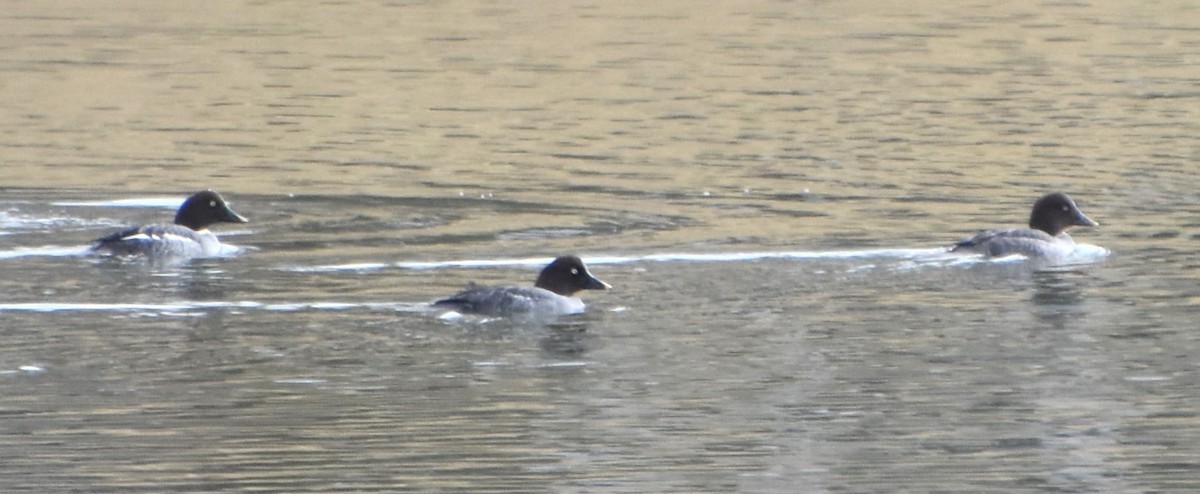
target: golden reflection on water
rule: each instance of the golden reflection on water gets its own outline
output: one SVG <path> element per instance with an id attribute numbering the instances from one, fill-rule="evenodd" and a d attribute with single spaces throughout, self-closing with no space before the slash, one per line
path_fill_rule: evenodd
<path id="1" fill-rule="evenodd" d="M 231 198 L 262 195 L 268 201 L 288 194 L 508 201 L 578 207 L 578 215 L 466 215 L 442 229 L 465 236 L 535 227 L 588 229 L 598 215 L 617 224 L 663 214 L 697 228 L 660 229 L 650 236 L 618 237 L 618 244 L 650 249 L 749 241 L 775 247 L 939 245 L 986 226 L 1024 223 L 1029 202 L 1049 189 L 1067 190 L 1116 237 L 1123 237 L 1120 204 L 1188 195 L 1187 164 L 1200 149 L 1192 140 L 1198 121 L 1180 103 L 1194 93 L 1190 64 L 1198 49 L 1177 23 L 1192 7 L 1141 9 L 1117 3 L 1081 4 L 1027 1 L 974 4 L 863 2 L 669 2 L 604 4 L 545 2 L 486 5 L 469 2 L 386 3 L 220 2 L 203 8 L 130 1 L 115 5 L 24 3 L 0 18 L 6 47 L 0 121 L 6 187 L 43 188 L 102 198 L 216 188 Z M 401 208 L 382 208 L 370 214 L 405 216 Z"/>
<path id="2" fill-rule="evenodd" d="M 1195 222 L 1197 141 L 1194 6 L 1187 2 L 693 2 L 156 2 L 17 2 L 0 12 L 0 143 L 4 188 L 44 191 L 44 200 L 115 199 L 219 189 L 251 220 L 252 235 L 233 240 L 261 248 L 232 263 L 204 265 L 133 297 L 150 304 L 197 298 L 273 303 L 423 301 L 467 279 L 524 281 L 528 272 L 280 273 L 280 266 L 473 258 L 481 252 L 525 258 L 575 250 L 610 253 L 940 246 L 978 227 L 1024 223 L 1030 202 L 1049 189 L 1067 190 L 1102 228 L 1078 235 L 1128 258 L 1176 261 L 1195 247 L 1184 225 Z M 140 413 L 159 405 L 155 433 L 216 445 L 231 472 L 207 477 L 235 484 L 247 463 L 288 457 L 279 474 L 310 471 L 315 458 L 331 470 L 363 460 L 333 425 L 358 419 L 378 430 L 355 429 L 386 476 L 348 479 L 322 472 L 351 486 L 479 486 L 488 472 L 517 483 L 530 477 L 561 488 L 696 491 L 706 488 L 791 491 L 799 480 L 836 489 L 891 488 L 897 471 L 935 491 L 1026 485 L 1099 491 L 1155 466 L 1156 444 L 1135 433 L 1183 415 L 1187 371 L 1148 358 L 1170 347 L 1182 316 L 1153 311 L 1174 303 L 1195 269 L 1126 276 L 1139 265 L 1031 281 L 1005 278 L 996 291 L 978 291 L 992 273 L 876 271 L 846 273 L 829 260 L 807 264 L 769 261 L 729 269 L 694 264 L 677 280 L 666 264 L 596 270 L 619 287 L 597 306 L 632 310 L 589 313 L 600 329 L 577 356 L 536 338 L 481 335 L 392 311 L 272 312 L 247 310 L 181 315 L 1 314 L 13 327 L 52 328 L 19 341 L 32 354 L 57 356 L 46 375 L 84 391 L 43 395 L 30 379 L 23 408 L 7 416 L 59 442 L 83 421 L 121 414 L 95 427 L 83 452 L 38 448 L 19 478 L 40 483 L 48 460 L 64 479 L 104 475 L 116 487 L 177 480 L 208 450 L 183 451 L 157 475 L 143 445 L 179 453 L 175 437 L 156 442 Z M 80 303 L 109 296 L 72 277 L 21 295 L 36 303 L 52 296 Z M 39 430 L 42 396 L 65 399 L 66 419 Z M 139 289 L 142 279 L 124 270 L 90 266 L 72 276 L 107 276 Z M 115 437 L 128 457 L 91 463 L 88 451 L 109 451 Z M 1130 368 L 1165 388 L 1147 391 L 1125 382 Z M 997 484 L 972 483 L 957 469 L 996 473 Z M 572 372 L 538 366 L 576 358 L 593 359 Z M 1146 320 L 1133 337 L 1115 322 Z M 1041 459 L 1061 469 L 1028 477 Z M 1013 300 L 1032 290 L 1033 312 Z M 296 429 L 260 431 L 282 420 Z M 719 284 L 738 283 L 755 297 Z M 1159 297 L 1139 307 L 1134 296 Z"/>
<path id="3" fill-rule="evenodd" d="M 443 194 L 429 185 L 485 191 L 495 186 L 572 183 L 607 189 L 688 193 L 750 190 L 878 195 L 918 194 L 952 184 L 1012 198 L 1046 187 L 1092 189 L 1129 164 L 1149 158 L 1136 144 L 1161 133 L 1155 145 L 1169 145 L 1170 121 L 1195 125 L 1171 96 L 1190 91 L 1186 58 L 1196 52 L 1169 12 L 1108 3 L 1089 5 L 1027 1 L 975 4 L 860 2 L 667 2 L 615 4 L 532 2 L 490 6 L 466 2 L 396 3 L 218 3 L 201 8 L 132 1 L 114 7 L 83 3 L 59 11 L 52 3 L 24 3 L 0 19 L 9 45 L 1 120 L 9 186 L 130 190 L 188 190 L 207 184 L 236 194 L 298 192 L 423 196 Z M 1195 148 L 1154 149 L 1163 156 L 1191 156 Z M 786 180 L 761 177 L 776 169 L 792 175 Z"/>

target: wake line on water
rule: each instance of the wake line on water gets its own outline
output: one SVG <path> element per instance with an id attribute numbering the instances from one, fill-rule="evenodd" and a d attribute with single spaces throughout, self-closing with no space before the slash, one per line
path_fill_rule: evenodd
<path id="1" fill-rule="evenodd" d="M 186 200 L 182 198 L 154 197 L 156 198 L 139 198 L 112 200 L 86 201 L 60 201 L 51 203 L 52 205 L 64 207 L 105 207 L 128 208 L 153 208 L 176 209 Z"/>
<path id="2" fill-rule="evenodd" d="M 945 260 L 963 257 L 947 253 L 944 248 L 928 248 L 924 249 L 884 249 L 828 251 L 735 252 L 731 253 L 663 253 L 635 256 L 587 256 L 583 259 L 589 265 L 622 264 L 633 264 L 643 262 L 740 262 L 773 259 L 848 259 L 881 258 L 921 260 Z M 554 260 L 548 256 L 534 258 L 458 260 L 444 261 L 404 261 L 392 263 L 354 263 L 327 265 L 289 267 L 285 271 L 304 272 L 367 271 L 389 268 L 420 270 L 455 268 L 532 267 L 541 267 Z M 68 257 L 88 255 L 92 246 L 52 246 L 26 247 L 0 251 L 0 260 L 27 257 Z M 223 244 L 222 257 L 239 253 L 241 248 L 228 244 Z"/>
<path id="3" fill-rule="evenodd" d="M 609 265 L 632 264 L 647 262 L 744 262 L 774 259 L 825 260 L 878 258 L 921 261 L 952 261 L 964 257 L 948 253 L 945 248 L 926 248 L 922 249 L 880 249 L 828 251 L 735 252 L 731 253 L 663 253 L 635 256 L 582 256 L 587 265 Z M 419 262 L 406 261 L 391 263 L 355 263 L 311 266 L 289 267 L 286 271 L 303 272 L 371 271 L 392 268 L 415 270 L 425 270 L 457 268 L 530 267 L 539 268 L 554 260 L 548 256 L 535 258 L 459 260 Z"/>
<path id="4" fill-rule="evenodd" d="M 6 250 L 0 250 L 0 260 L 5 260 L 32 257 L 80 257 L 87 256 L 93 253 L 91 244 L 84 246 L 55 246 L 25 247 Z M 225 243 L 221 243 L 219 251 L 215 257 L 234 257 L 248 248 Z M 183 262 L 188 259 L 179 259 Z"/>
<path id="5" fill-rule="evenodd" d="M 82 256 L 88 254 L 90 250 L 90 246 L 75 246 L 71 247 L 53 246 L 45 246 L 41 247 L 18 248 L 4 251 L 0 251 L 0 260 L 28 257 L 69 257 Z"/>
<path id="6" fill-rule="evenodd" d="M 950 253 L 945 247 L 929 248 L 896 248 L 826 251 L 797 251 L 710 253 L 663 253 L 635 256 L 581 256 L 587 265 L 616 265 L 652 262 L 747 262 L 776 259 L 811 260 L 865 260 L 876 259 L 896 261 L 912 265 L 950 266 L 980 263 L 1012 263 L 1027 260 L 1021 256 L 1012 256 L 1001 258 L 986 258 L 974 255 Z M 353 263 L 311 266 L 296 266 L 280 268 L 285 271 L 318 273 L 325 272 L 354 272 L 377 271 L 391 268 L 413 270 L 512 267 L 540 268 L 552 261 L 550 257 L 530 258 L 456 260 L 446 261 L 417 261 Z M 1101 247 L 1088 244 L 1077 244 L 1069 258 L 1058 260 L 1052 264 L 1067 265 L 1086 264 L 1098 261 L 1108 256 L 1109 251 Z"/>
<path id="7" fill-rule="evenodd" d="M 64 302 L 44 303 L 14 303 L 0 304 L 0 312 L 150 312 L 167 314 L 209 309 L 246 309 L 283 312 L 290 312 L 306 310 L 324 310 L 331 311 L 356 309 L 391 310 L 409 312 L 415 312 L 427 309 L 427 304 L 405 303 L 355 303 L 333 302 L 298 303 L 263 303 L 248 301 L 239 302 L 186 302 L 155 304 L 123 303 L 68 303 Z"/>

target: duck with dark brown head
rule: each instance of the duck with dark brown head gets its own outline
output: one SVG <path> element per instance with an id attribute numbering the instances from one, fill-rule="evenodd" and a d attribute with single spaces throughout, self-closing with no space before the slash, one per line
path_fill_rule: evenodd
<path id="1" fill-rule="evenodd" d="M 509 285 L 488 287 L 471 287 L 455 295 L 432 302 L 435 307 L 448 308 L 460 313 L 464 313 L 503 317 L 519 315 L 557 316 L 579 313 L 585 311 L 585 305 L 577 296 L 578 292 L 585 290 L 605 290 L 612 287 L 591 274 L 581 259 L 575 256 L 563 256 L 555 259 L 541 271 L 533 287 L 522 287 Z"/>
<path id="2" fill-rule="evenodd" d="M 143 256 L 156 259 L 180 259 L 217 256 L 221 251 L 221 244 L 215 235 L 208 230 L 209 225 L 221 222 L 246 223 L 247 219 L 233 211 L 219 194 L 211 190 L 205 190 L 190 196 L 178 209 L 173 224 L 157 224 L 137 226 L 97 239 L 92 251 L 97 253 L 119 256 Z"/>
<path id="3" fill-rule="evenodd" d="M 1072 199 L 1066 193 L 1054 192 L 1041 197 L 1034 205 L 1031 214 L 1028 228 L 995 229 L 984 231 L 951 247 L 951 252 L 971 252 L 990 257 L 1002 257 L 1017 254 L 1032 258 L 1061 258 L 1069 253 L 1076 246 L 1073 240 L 1065 231 L 1074 226 L 1087 226 L 1094 227 L 1099 225 L 1083 214 Z"/>

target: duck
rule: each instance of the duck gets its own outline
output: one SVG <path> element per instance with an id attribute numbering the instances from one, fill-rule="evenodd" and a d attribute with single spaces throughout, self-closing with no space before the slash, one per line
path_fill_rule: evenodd
<path id="1" fill-rule="evenodd" d="M 587 306 L 576 296 L 582 290 L 607 290 L 613 287 L 592 275 L 579 257 L 570 255 L 556 258 L 541 270 L 533 287 L 509 285 L 486 287 L 472 284 L 465 290 L 432 303 L 433 307 L 450 309 L 461 314 L 474 314 L 487 316 L 506 317 L 525 315 L 558 316 L 582 313 Z"/>
<path id="2" fill-rule="evenodd" d="M 91 250 L 96 254 L 129 257 L 145 256 L 152 258 L 190 258 L 213 257 L 221 253 L 222 245 L 216 236 L 207 228 L 218 222 L 247 223 L 247 219 L 232 210 L 220 194 L 210 189 L 198 192 L 187 198 L 177 210 L 173 224 L 156 224 L 136 226 L 97 239 Z"/>
<path id="3" fill-rule="evenodd" d="M 1096 227 L 1100 225 L 1082 213 L 1072 198 L 1062 192 L 1052 192 L 1041 197 L 1033 205 L 1028 228 L 991 229 L 979 233 L 950 247 L 951 252 L 975 253 L 990 257 L 1004 257 L 1012 255 L 1022 255 L 1028 258 L 1043 259 L 1055 259 L 1067 256 L 1075 249 L 1075 242 L 1065 231 L 1074 226 Z"/>

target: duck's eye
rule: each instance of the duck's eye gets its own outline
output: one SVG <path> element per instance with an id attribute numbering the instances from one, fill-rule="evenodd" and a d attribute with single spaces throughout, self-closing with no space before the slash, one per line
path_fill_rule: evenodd
<path id="1" fill-rule="evenodd" d="M 214 200 L 210 200 L 210 202 L 209 204 L 211 208 L 213 208 L 217 207 L 217 202 Z"/>
<path id="2" fill-rule="evenodd" d="M 571 270 L 571 274 L 573 275 L 577 275 L 579 274 L 579 270 L 576 268 L 572 268 Z"/>
<path id="3" fill-rule="evenodd" d="M 1065 205 L 1061 207 L 1064 212 L 1066 212 L 1070 210 L 1070 207 L 1066 205 Z"/>

